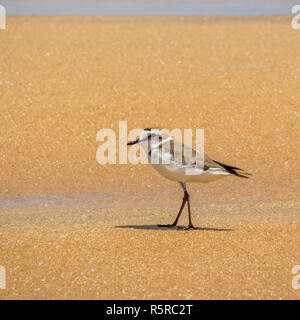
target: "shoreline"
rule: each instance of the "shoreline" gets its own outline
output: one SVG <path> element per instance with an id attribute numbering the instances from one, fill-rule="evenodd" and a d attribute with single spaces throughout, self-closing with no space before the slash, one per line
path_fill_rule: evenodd
<path id="1" fill-rule="evenodd" d="M 179 200 L 174 199 L 173 201 L 163 201 L 154 203 L 151 197 L 146 198 L 142 197 L 133 197 L 127 194 L 128 195 L 120 200 L 120 195 L 105 195 L 98 197 L 93 196 L 87 197 L 85 196 L 76 198 L 74 197 L 56 197 L 44 199 L 3 200 L 0 201 L 0 211 L 12 208 L 20 208 L 33 207 L 37 205 L 54 205 L 62 206 L 77 205 L 84 207 L 91 205 L 97 205 L 100 209 L 119 208 L 131 208 L 130 203 L 134 200 L 134 207 L 167 207 L 171 205 L 175 207 Z M 195 207 L 207 206 L 212 205 L 212 206 L 236 204 L 252 204 L 277 203 L 299 202 L 296 198 L 259 198 L 255 199 L 251 198 L 245 199 L 237 199 L 215 200 L 197 200 L 192 202 Z M 108 205 L 104 206 L 98 205 L 107 202 L 117 203 L 111 207 Z M 180 200 L 180 195 L 178 197 Z"/>

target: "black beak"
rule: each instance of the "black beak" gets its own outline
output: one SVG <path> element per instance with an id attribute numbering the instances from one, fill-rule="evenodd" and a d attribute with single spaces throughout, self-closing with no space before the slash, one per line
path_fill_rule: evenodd
<path id="1" fill-rule="evenodd" d="M 127 145 L 133 145 L 139 142 L 138 138 L 137 140 L 133 141 L 127 143 Z"/>

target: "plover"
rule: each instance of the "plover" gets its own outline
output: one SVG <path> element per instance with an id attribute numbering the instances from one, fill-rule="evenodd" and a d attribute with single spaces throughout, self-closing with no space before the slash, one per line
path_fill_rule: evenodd
<path id="1" fill-rule="evenodd" d="M 181 206 L 176 218 L 172 224 L 162 225 L 157 226 L 171 228 L 177 227 L 177 223 L 186 204 L 188 205 L 188 216 L 189 222 L 188 226 L 183 228 L 187 230 L 195 228 L 192 223 L 191 215 L 190 196 L 186 187 L 186 183 L 191 182 L 200 182 L 204 183 L 216 180 L 228 176 L 235 176 L 247 179 L 250 174 L 239 168 L 222 163 L 212 159 L 207 154 L 202 154 L 198 151 L 173 139 L 173 137 L 167 134 L 158 128 L 146 128 L 135 141 L 128 142 L 127 145 L 141 144 L 147 154 L 149 161 L 152 165 L 161 175 L 170 180 L 177 181 L 183 190 L 184 194 Z"/>

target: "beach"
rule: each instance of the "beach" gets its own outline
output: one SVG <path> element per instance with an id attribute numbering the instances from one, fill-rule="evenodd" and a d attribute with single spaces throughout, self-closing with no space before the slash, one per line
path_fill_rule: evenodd
<path id="1" fill-rule="evenodd" d="M 292 287 L 292 268 L 300 263 L 299 159 L 300 51 L 300 31 L 292 29 L 290 16 L 8 16 L 6 30 L 0 30 L 0 78 L 1 126 L 0 145 L 0 265 L 6 269 L 6 289 L 0 289 L 0 299 L 299 299 L 300 291 Z M 191 199 L 193 222 L 200 229 L 188 231 L 166 230 L 155 225 L 173 222 L 181 204 L 182 192 L 178 184 L 164 179 L 147 164 L 98 164 L 95 154 L 102 142 L 96 140 L 97 132 L 104 128 L 115 130 L 118 141 L 119 121 L 127 121 L 128 130 L 150 127 L 204 129 L 205 139 L 205 152 L 218 161 L 245 169 L 253 174 L 249 180 L 231 177 L 207 184 L 188 184 Z M 187 214 L 185 210 L 180 225 L 187 224 Z"/>

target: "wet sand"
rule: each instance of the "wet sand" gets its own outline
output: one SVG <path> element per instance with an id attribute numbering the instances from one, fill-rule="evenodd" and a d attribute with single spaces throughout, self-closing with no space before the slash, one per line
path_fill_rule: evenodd
<path id="1" fill-rule="evenodd" d="M 29 299 L 75 298 L 120 299 L 231 299 L 299 299 L 300 291 L 292 288 L 292 267 L 300 263 L 299 174 L 300 32 L 292 29 L 289 16 L 246 17 L 73 17 L 9 16 L 7 20 L 7 29 L 0 33 L 0 99 L 1 103 L 0 208 L 0 265 L 6 266 L 7 288 L 0 291 L 0 298 Z M 202 229 L 190 231 L 165 230 L 154 227 L 158 223 L 170 223 L 176 215 L 182 196 L 178 185 L 162 178 L 148 165 L 98 165 L 95 152 L 101 143 L 96 140 L 96 133 L 103 128 L 110 128 L 118 132 L 119 120 L 128 120 L 128 130 L 160 125 L 169 129 L 205 128 L 205 152 L 219 161 L 243 168 L 254 175 L 251 179 L 227 178 L 207 185 L 195 184 L 190 186 L 194 224 Z M 179 224 L 187 223 L 185 217 Z"/>
<path id="2" fill-rule="evenodd" d="M 26 299 L 203 299 L 299 299 L 299 290 L 292 289 L 292 280 L 294 276 L 291 271 L 294 265 L 299 263 L 300 258 L 299 247 L 300 235 L 299 203 L 274 202 L 255 204 L 251 203 L 219 205 L 212 204 L 194 208 L 193 212 L 195 225 L 199 226 L 199 230 L 187 231 L 167 230 L 156 227 L 155 223 L 169 223 L 174 217 L 176 208 L 119 208 L 98 210 L 96 202 L 94 206 L 76 205 L 49 207 L 39 206 L 18 210 L 10 209 L 0 216 L 1 226 L 1 258 L 7 270 L 7 289 L 0 292 L 1 298 Z"/>

